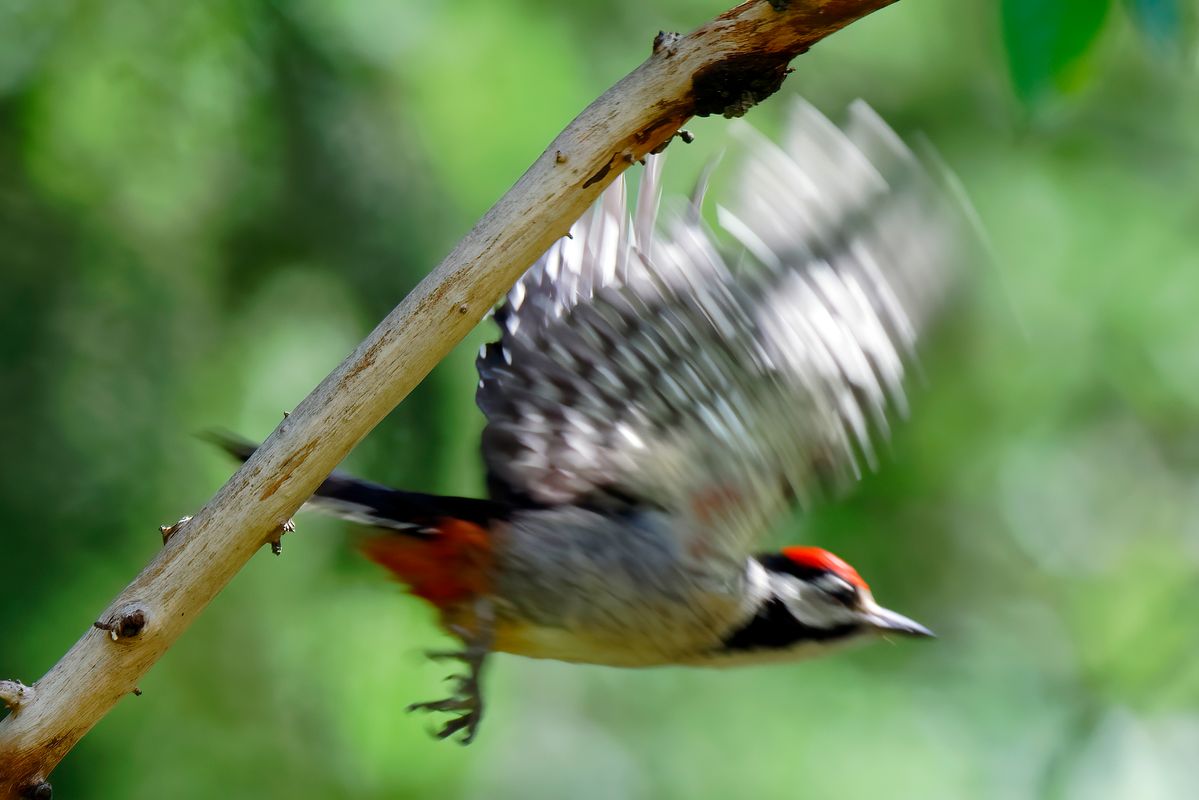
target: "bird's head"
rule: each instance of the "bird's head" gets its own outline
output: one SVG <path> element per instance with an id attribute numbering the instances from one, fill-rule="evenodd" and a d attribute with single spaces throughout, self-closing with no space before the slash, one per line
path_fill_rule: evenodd
<path id="1" fill-rule="evenodd" d="M 788 547 L 778 552 L 757 556 L 752 567 L 765 582 L 766 591 L 755 616 L 726 639 L 721 650 L 721 656 L 748 661 L 800 658 L 832 646 L 878 635 L 892 634 L 917 637 L 932 637 L 933 633 L 926 627 L 876 603 L 867 584 L 853 567 L 832 553 L 816 547 Z"/>
<path id="2" fill-rule="evenodd" d="M 855 625 L 868 632 L 924 637 L 934 636 L 928 628 L 875 602 L 868 585 L 851 565 L 829 551 L 819 547 L 786 547 L 776 556 L 761 560 L 765 568 L 774 573 L 776 594 L 800 622 L 823 627 L 848 624 Z"/>

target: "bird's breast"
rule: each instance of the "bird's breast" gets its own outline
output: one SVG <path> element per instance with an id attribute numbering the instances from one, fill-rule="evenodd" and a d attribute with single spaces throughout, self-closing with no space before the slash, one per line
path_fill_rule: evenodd
<path id="1" fill-rule="evenodd" d="M 498 619 L 495 649 L 532 657 L 621 666 L 644 666 L 677 662 L 683 655 L 718 644 L 729 630 L 753 614 L 743 565 L 698 564 L 685 557 L 683 544 L 664 514 L 653 512 L 611 516 L 574 507 L 521 512 L 493 534 L 494 571 L 491 585 Z"/>

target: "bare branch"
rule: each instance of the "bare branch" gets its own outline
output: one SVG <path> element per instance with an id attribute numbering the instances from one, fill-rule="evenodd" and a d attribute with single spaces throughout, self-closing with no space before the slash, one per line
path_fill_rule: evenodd
<path id="1" fill-rule="evenodd" d="M 780 87 L 791 59 L 828 34 L 895 0 L 752 0 L 725 13 L 687 36 L 660 34 L 647 61 L 584 110 L 443 261 L 281 424 L 225 486 L 191 520 L 171 527 L 167 545 L 100 616 L 100 630 L 90 627 L 72 648 L 31 690 L 0 689 L 0 697 L 20 710 L 0 721 L 0 798 L 49 792 L 45 777 L 72 747 L 126 694 L 263 544 L 277 540 L 290 518 L 328 473 L 430 370 L 473 327 L 530 264 L 579 217 L 605 187 L 630 164 L 669 141 L 689 117 L 700 115 L 738 116 Z"/>

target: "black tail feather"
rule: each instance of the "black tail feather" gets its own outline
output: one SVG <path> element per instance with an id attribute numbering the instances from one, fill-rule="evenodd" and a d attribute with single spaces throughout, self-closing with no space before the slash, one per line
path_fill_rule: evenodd
<path id="1" fill-rule="evenodd" d="M 494 520 L 504 518 L 509 510 L 506 505 L 487 500 L 403 491 L 360 479 L 335 471 L 318 488 L 305 507 L 361 524 L 417 534 L 434 532 L 441 520 L 448 518 L 459 519 L 485 527 Z M 241 461 L 247 460 L 258 449 L 256 445 L 235 435 L 222 431 L 208 431 L 200 436 Z"/>

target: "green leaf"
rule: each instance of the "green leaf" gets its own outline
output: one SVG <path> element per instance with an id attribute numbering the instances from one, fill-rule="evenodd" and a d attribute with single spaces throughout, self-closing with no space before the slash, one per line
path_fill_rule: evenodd
<path id="1" fill-rule="evenodd" d="M 1182 21 L 1183 13 L 1180 0 L 1124 0 L 1129 14 L 1139 29 L 1149 41 L 1149 45 L 1168 49 L 1172 52 L 1178 46 L 1182 31 Z"/>
<path id="2" fill-rule="evenodd" d="M 1082 59 L 1097 37 L 1110 8 L 1111 0 L 1001 0 L 1002 32 L 1011 75 L 1016 92 L 1026 102 L 1037 102 L 1053 90 L 1062 91 L 1077 83 L 1082 76 Z"/>

